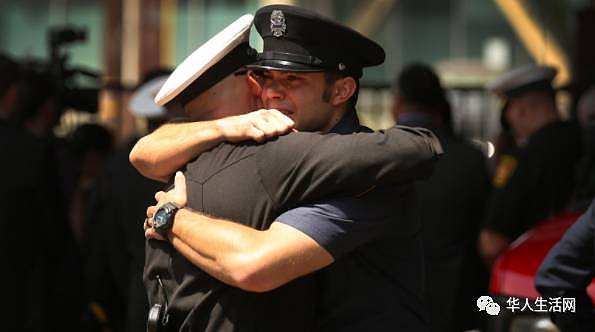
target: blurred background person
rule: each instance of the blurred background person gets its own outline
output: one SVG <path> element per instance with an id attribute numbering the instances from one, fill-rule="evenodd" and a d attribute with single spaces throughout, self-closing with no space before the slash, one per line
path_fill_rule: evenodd
<path id="1" fill-rule="evenodd" d="M 52 180 L 57 176 L 53 172 L 51 151 L 45 142 L 17 125 L 16 121 L 16 109 L 20 102 L 21 85 L 23 72 L 17 63 L 2 55 L 0 62 L 0 147 L 3 157 L 0 174 L 1 187 L 0 192 L 0 208 L 3 212 L 0 218 L 0 226 L 3 231 L 3 239 L 0 243 L 0 249 L 3 253 L 4 271 L 0 277 L 0 283 L 5 286 L 4 295 L 5 299 L 0 306 L 2 317 L 6 318 L 2 329 L 13 331 L 44 331 L 49 329 L 46 323 L 50 320 L 54 285 L 54 273 L 61 244 L 53 242 L 61 239 L 57 236 L 60 225 L 55 218 L 56 207 L 51 198 L 55 196 Z"/>
<path id="2" fill-rule="evenodd" d="M 56 139 L 53 130 L 58 123 L 61 115 L 60 102 L 58 91 L 54 78 L 51 73 L 43 68 L 38 68 L 39 64 L 31 63 L 25 65 L 25 69 L 23 73 L 23 84 L 19 101 L 19 120 L 22 126 L 27 129 L 30 133 L 38 137 L 50 140 Z"/>
<path id="3" fill-rule="evenodd" d="M 19 64 L 6 55 L 0 54 L 0 67 L 1 71 L 0 80 L 0 121 L 7 123 L 13 122 L 15 121 L 19 89 L 19 85 L 21 81 L 21 69 Z"/>
<path id="4" fill-rule="evenodd" d="M 79 330 L 83 304 L 82 289 L 81 223 L 87 191 L 95 176 L 103 158 L 110 153 L 112 144 L 111 133 L 98 124 L 79 124 L 71 128 L 70 134 L 63 137 L 56 135 L 56 130 L 70 97 L 64 94 L 55 75 L 46 64 L 33 61 L 25 61 L 20 66 L 20 72 L 11 119 L 12 126 L 25 133 L 34 140 L 39 147 L 36 152 L 27 152 L 27 138 L 23 137 L 5 141 L 13 149 L 22 146 L 24 150 L 18 154 L 9 154 L 24 171 L 34 174 L 21 184 L 26 188 L 28 180 L 38 181 L 34 188 L 24 189 L 22 196 L 35 201 L 37 192 L 41 198 L 35 211 L 39 213 L 38 220 L 44 220 L 43 224 L 32 233 L 40 232 L 41 240 L 36 240 L 33 235 L 30 240 L 41 246 L 39 251 L 43 258 L 43 267 L 37 272 L 44 281 L 35 292 L 43 300 L 39 303 L 48 303 L 44 309 L 44 316 L 41 324 L 48 330 Z M 26 167 L 18 159 L 28 154 L 33 158 L 38 158 Z M 31 168 L 38 168 L 41 175 L 36 175 Z M 14 174 L 6 173 L 13 178 Z M 15 239 L 20 237 L 15 234 Z"/>
<path id="5" fill-rule="evenodd" d="M 145 218 L 147 202 L 154 200 L 154 193 L 163 189 L 164 184 L 142 177 L 130 163 L 128 157 L 133 146 L 140 137 L 157 128 L 168 119 L 165 109 L 155 104 L 154 97 L 169 75 L 171 71 L 159 69 L 149 72 L 137 88 L 130 101 L 129 107 L 132 114 L 146 120 L 146 131 L 138 129 L 138 135 L 134 135 L 125 141 L 107 161 L 92 189 L 87 211 L 85 225 L 85 237 L 87 242 L 85 273 L 87 312 L 85 323 L 88 329 L 99 326 L 114 331 L 144 331 L 149 310 L 147 297 L 142 279 L 145 239 L 139 228 Z"/>
<path id="6" fill-rule="evenodd" d="M 595 195 L 595 87 L 591 87 L 581 97 L 578 103 L 577 118 L 583 133 L 584 153 L 577 169 L 577 189 L 572 207 L 575 210 L 587 210 L 566 232 L 563 237 L 548 253 L 538 270 L 535 281 L 537 289 L 544 298 L 557 297 L 574 298 L 576 302 L 575 312 L 569 313 L 550 313 L 552 320 L 563 332 L 578 331 L 590 331 L 595 329 L 595 315 L 593 315 L 593 304 L 587 292 L 587 288 L 592 281 L 595 271 L 595 203 L 593 199 Z"/>
<path id="7" fill-rule="evenodd" d="M 577 186 L 576 193 L 573 199 L 573 203 L 571 209 L 576 210 L 585 210 L 593 197 L 595 197 L 595 85 L 586 90 L 582 95 L 578 102 L 577 115 L 578 122 L 582 130 L 583 144 L 583 153 L 581 159 L 578 164 L 577 171 Z"/>
<path id="8" fill-rule="evenodd" d="M 573 181 L 576 164 L 582 152 L 580 131 L 574 123 L 560 121 L 555 99 L 555 92 L 551 84 L 557 72 L 554 68 L 545 66 L 527 65 L 506 73 L 489 84 L 487 88 L 507 99 L 504 113 L 517 147 L 515 155 L 508 156 L 500 161 L 492 182 L 493 187 L 479 239 L 479 252 L 489 267 L 514 239 L 537 223 L 562 210 L 566 207 L 575 188 Z"/>
<path id="9" fill-rule="evenodd" d="M 417 212 L 422 224 L 425 259 L 425 291 L 431 331 L 460 331 L 476 328 L 478 322 L 473 314 L 477 297 L 487 291 L 487 274 L 483 270 L 475 248 L 479 229 L 489 188 L 489 178 L 486 159 L 479 149 L 453 134 L 450 105 L 438 77 L 429 66 L 422 64 L 410 64 L 397 76 L 392 113 L 396 122 L 401 125 L 424 127 L 432 130 L 441 141 L 445 154 L 438 162 L 430 178 L 418 184 L 417 188 L 418 200 Z"/>
<path id="10" fill-rule="evenodd" d="M 69 218 L 70 228 L 72 233 L 79 244 L 83 241 L 83 235 L 84 221 L 90 193 L 101 170 L 105 161 L 111 156 L 114 144 L 112 135 L 106 128 L 101 125 L 93 123 L 78 125 L 68 137 L 68 141 L 70 149 L 75 157 L 78 165 L 78 178 L 75 190 L 70 202 Z"/>

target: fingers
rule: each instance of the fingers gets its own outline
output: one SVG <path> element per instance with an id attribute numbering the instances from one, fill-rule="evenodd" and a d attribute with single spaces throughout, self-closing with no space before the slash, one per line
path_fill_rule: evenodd
<path id="1" fill-rule="evenodd" d="M 294 126 L 294 122 L 288 117 L 281 112 L 275 109 L 268 109 L 265 113 L 270 124 L 272 128 L 274 128 L 280 134 L 286 133 L 288 131 Z"/>
<path id="2" fill-rule="evenodd" d="M 292 120 L 277 110 L 271 109 L 263 109 L 253 113 L 255 114 L 251 122 L 255 128 L 251 130 L 251 135 L 254 135 L 253 139 L 258 142 L 261 142 L 263 138 L 260 132 L 262 132 L 265 138 L 272 138 L 284 134 L 293 128 L 294 124 Z"/>
<path id="3" fill-rule="evenodd" d="M 187 204 L 187 197 L 186 180 L 184 175 L 182 172 L 178 171 L 175 175 L 174 182 L 174 187 L 173 189 L 175 192 L 174 198 L 175 202 L 182 206 L 186 206 Z"/>
<path id="4" fill-rule="evenodd" d="M 159 202 L 161 197 L 165 194 L 163 191 L 160 191 L 156 193 L 155 196 L 154 195 L 156 201 Z"/>
<path id="5" fill-rule="evenodd" d="M 255 126 L 251 126 L 246 133 L 250 138 L 259 143 L 263 142 L 266 138 L 266 136 L 264 132 L 262 130 Z"/>
<path id="6" fill-rule="evenodd" d="M 175 190 L 180 191 L 186 192 L 186 182 L 185 177 L 183 173 L 179 171 L 177 171 L 175 175 L 174 182 L 174 186 Z"/>
<path id="7" fill-rule="evenodd" d="M 166 240 L 162 236 L 157 233 L 153 227 L 153 215 L 157 208 L 156 206 L 150 206 L 149 208 L 148 206 L 146 213 L 147 217 L 144 222 L 143 226 L 145 237 L 147 240 L 151 239 L 162 240 Z"/>
<path id="8" fill-rule="evenodd" d="M 146 211 L 146 216 L 147 218 L 152 219 L 155 212 L 156 212 L 157 208 L 157 206 L 149 206 Z"/>
<path id="9" fill-rule="evenodd" d="M 153 239 L 162 241 L 166 240 L 152 228 L 150 228 L 145 230 L 145 238 L 148 240 Z"/>
<path id="10" fill-rule="evenodd" d="M 269 109 L 270 112 L 272 117 L 273 117 L 282 123 L 286 126 L 290 128 L 293 128 L 295 124 L 293 120 L 281 112 L 275 109 Z"/>
<path id="11" fill-rule="evenodd" d="M 145 231 L 150 228 L 152 228 L 153 220 L 153 218 L 145 218 L 145 220 L 143 224 L 143 230 L 145 230 Z"/>
<path id="12" fill-rule="evenodd" d="M 261 142 L 268 138 L 279 136 L 291 130 L 294 126 L 294 121 L 277 110 L 271 109 L 262 109 L 249 113 L 216 120 L 216 124 L 222 136 L 226 141 L 233 142 L 237 142 L 251 139 L 257 142 Z"/>

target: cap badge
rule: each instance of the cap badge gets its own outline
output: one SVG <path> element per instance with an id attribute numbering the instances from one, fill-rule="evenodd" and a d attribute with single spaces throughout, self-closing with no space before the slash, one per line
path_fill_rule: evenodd
<path id="1" fill-rule="evenodd" d="M 281 10 L 273 10 L 271 14 L 271 19 L 270 17 L 271 24 L 270 26 L 273 36 L 277 37 L 281 37 L 285 33 L 286 27 L 285 18 Z"/>

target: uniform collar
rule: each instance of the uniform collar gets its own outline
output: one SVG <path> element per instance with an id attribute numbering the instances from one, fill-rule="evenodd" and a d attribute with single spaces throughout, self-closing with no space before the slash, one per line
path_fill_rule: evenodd
<path id="1" fill-rule="evenodd" d="M 349 109 L 339 122 L 331 129 L 330 133 L 341 134 L 349 134 L 360 131 L 361 127 L 355 109 Z"/>
<path id="2" fill-rule="evenodd" d="M 429 114 L 422 112 L 406 112 L 399 115 L 396 122 L 400 125 L 415 127 L 432 128 L 432 118 Z"/>

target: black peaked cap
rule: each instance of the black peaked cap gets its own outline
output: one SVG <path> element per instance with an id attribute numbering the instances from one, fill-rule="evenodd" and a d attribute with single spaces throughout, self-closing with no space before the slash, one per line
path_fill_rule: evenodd
<path id="1" fill-rule="evenodd" d="M 257 30 L 263 39 L 263 52 L 259 54 L 259 60 L 249 67 L 256 68 L 290 71 L 333 71 L 344 72 L 346 75 L 360 77 L 362 68 L 382 64 L 385 59 L 385 52 L 379 44 L 348 27 L 339 24 L 314 12 L 299 7 L 283 5 L 271 5 L 260 8 L 256 13 L 254 23 Z"/>

